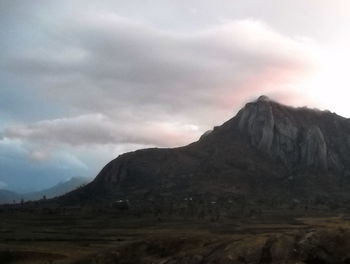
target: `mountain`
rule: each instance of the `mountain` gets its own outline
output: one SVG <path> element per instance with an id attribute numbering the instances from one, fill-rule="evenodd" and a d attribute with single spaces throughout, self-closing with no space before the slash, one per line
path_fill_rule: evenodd
<path id="1" fill-rule="evenodd" d="M 0 191 L 0 204 L 14 203 L 12 202 L 14 201 L 19 202 L 21 199 L 20 195 L 14 192 L 8 190 L 2 189 Z"/>
<path id="2" fill-rule="evenodd" d="M 60 182 L 52 187 L 36 192 L 26 193 L 21 196 L 26 200 L 37 200 L 41 199 L 45 196 L 47 198 L 52 198 L 63 195 L 67 193 L 88 183 L 89 179 L 85 177 L 73 177 L 69 179 L 70 180 Z"/>
<path id="3" fill-rule="evenodd" d="M 11 191 L 2 189 L 0 191 L 0 204 L 12 203 L 14 202 L 19 203 L 23 198 L 23 201 L 33 200 L 41 200 L 44 196 L 47 198 L 52 198 L 60 196 L 65 194 L 85 185 L 89 182 L 89 179 L 85 177 L 73 177 L 66 181 L 61 182 L 52 187 L 36 192 L 27 193 L 21 194 Z"/>
<path id="4" fill-rule="evenodd" d="M 271 100 L 263 95 L 256 100 L 245 105 L 235 117 L 207 132 L 196 142 L 183 147 L 162 149 L 157 148 L 145 149 L 123 154 L 108 163 L 90 184 L 61 198 L 60 203 L 98 202 L 124 198 L 139 200 L 155 199 L 153 197 L 165 197 L 177 199 L 196 196 L 208 199 L 230 198 L 235 199 L 240 197 L 252 201 L 276 201 L 280 203 L 288 203 L 294 201 L 337 204 L 341 202 L 346 203 L 350 198 L 350 120 L 330 112 L 315 109 L 290 107 Z"/>

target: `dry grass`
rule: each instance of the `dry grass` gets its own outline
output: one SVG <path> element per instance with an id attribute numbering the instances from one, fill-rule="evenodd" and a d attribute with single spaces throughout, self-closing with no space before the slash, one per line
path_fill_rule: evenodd
<path id="1" fill-rule="evenodd" d="M 208 263 L 200 261 L 217 259 L 221 263 L 260 263 L 267 251 L 268 243 L 273 238 L 279 242 L 273 242 L 274 255 L 288 257 L 293 243 L 309 232 L 316 230 L 320 232 L 320 240 L 327 240 L 327 235 L 333 241 L 337 239 L 344 240 L 344 236 L 331 236 L 332 233 L 349 235 L 349 225 L 346 216 L 329 217 L 322 215 L 302 217 L 284 212 L 279 212 L 264 214 L 260 217 L 227 219 L 222 219 L 218 222 L 211 222 L 207 220 L 173 218 L 169 219 L 164 218 L 161 223 L 155 218 L 150 216 L 141 218 L 122 216 L 116 212 L 101 213 L 83 211 L 76 213 L 51 215 L 40 213 L 27 213 L 23 212 L 1 213 L 0 218 L 0 263 L 62 263 L 160 263 Z M 189 259 L 188 262 L 182 259 Z M 264 258 L 269 259 L 269 255 Z"/>

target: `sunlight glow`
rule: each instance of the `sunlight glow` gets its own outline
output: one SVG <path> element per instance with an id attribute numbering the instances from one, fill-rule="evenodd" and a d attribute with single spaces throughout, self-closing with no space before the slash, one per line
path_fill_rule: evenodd
<path id="1" fill-rule="evenodd" d="M 339 50 L 336 54 L 332 53 L 332 55 L 324 54 L 323 55 L 320 61 L 319 68 L 302 83 L 299 88 L 301 92 L 310 98 L 313 106 L 323 109 L 328 109 L 336 113 L 345 117 L 350 117 L 349 89 L 350 81 L 350 52 L 343 50 Z"/>

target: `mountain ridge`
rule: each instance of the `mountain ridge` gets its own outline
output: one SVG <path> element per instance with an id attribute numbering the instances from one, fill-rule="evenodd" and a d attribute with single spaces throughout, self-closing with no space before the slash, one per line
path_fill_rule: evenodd
<path id="1" fill-rule="evenodd" d="M 44 196 L 48 199 L 60 196 L 65 194 L 71 191 L 88 183 L 90 179 L 83 177 L 73 177 L 68 180 L 60 182 L 49 188 L 34 192 L 24 193 L 18 193 L 10 190 L 0 189 L 0 204 L 13 203 L 19 203 L 23 200 L 24 201 L 30 201 L 41 200 Z"/>
<path id="2" fill-rule="evenodd" d="M 332 197 L 336 200 L 346 200 L 348 197 L 350 157 L 350 124 L 349 120 L 328 111 L 322 111 L 306 108 L 297 108 L 286 106 L 271 100 L 264 95 L 256 100 L 248 103 L 232 118 L 204 135 L 197 141 L 183 147 L 162 149 L 156 148 L 139 150 L 123 154 L 107 164 L 92 182 L 82 189 L 66 195 L 62 202 L 101 200 L 110 201 L 118 197 L 143 199 L 154 196 L 183 196 L 204 195 L 216 197 L 223 196 L 243 196 L 252 199 L 271 199 L 275 196 L 287 201 L 292 199 L 309 200 L 317 196 Z"/>

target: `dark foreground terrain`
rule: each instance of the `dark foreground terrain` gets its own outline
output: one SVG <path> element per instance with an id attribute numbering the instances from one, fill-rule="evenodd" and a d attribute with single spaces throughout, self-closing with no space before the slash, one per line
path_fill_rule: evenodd
<path id="1" fill-rule="evenodd" d="M 144 263 L 167 264 L 186 263 L 190 264 L 211 263 L 245 263 L 249 264 L 274 263 L 322 263 L 350 263 L 350 227 L 347 215 L 336 211 L 329 213 L 311 209 L 289 209 L 274 211 L 252 211 L 218 219 L 205 217 L 201 218 L 184 216 L 134 215 L 127 210 L 122 212 L 114 209 L 72 208 L 61 210 L 42 209 L 33 211 L 7 208 L 2 210 L 0 214 L 0 263 Z"/>

